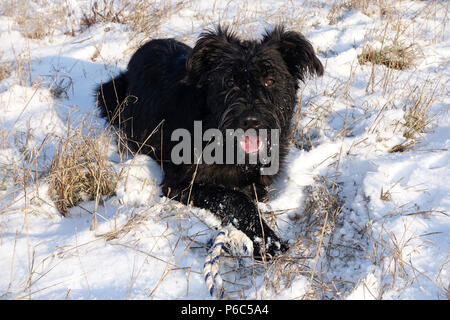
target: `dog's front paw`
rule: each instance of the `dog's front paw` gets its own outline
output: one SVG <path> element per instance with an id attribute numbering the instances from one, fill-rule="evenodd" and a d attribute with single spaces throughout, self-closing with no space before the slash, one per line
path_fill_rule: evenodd
<path id="1" fill-rule="evenodd" d="M 289 249 L 287 242 L 281 240 L 275 236 L 270 237 L 266 237 L 264 242 L 259 236 L 253 240 L 254 248 L 254 258 L 257 260 L 264 260 L 263 257 L 267 260 L 272 260 L 276 256 L 285 252 Z"/>

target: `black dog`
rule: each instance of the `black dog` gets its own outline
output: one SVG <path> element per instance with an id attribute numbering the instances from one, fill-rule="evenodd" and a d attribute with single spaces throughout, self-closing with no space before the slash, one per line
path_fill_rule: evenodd
<path id="1" fill-rule="evenodd" d="M 127 71 L 99 87 L 97 93 L 101 114 L 120 130 L 129 149 L 149 155 L 161 164 L 165 173 L 162 189 L 164 194 L 173 199 L 212 211 L 226 224 L 230 223 L 243 232 L 254 242 L 254 256 L 266 253 L 272 256 L 288 248 L 261 218 L 255 200 L 263 201 L 267 195 L 267 188 L 277 175 L 261 175 L 261 168 L 268 165 L 260 162 L 249 164 L 200 164 L 194 161 L 190 164 L 175 164 L 171 158 L 172 148 L 178 143 L 170 138 L 174 130 L 182 128 L 194 134 L 194 121 L 202 121 L 202 130 L 216 128 L 224 132 L 228 129 L 279 129 L 279 164 L 281 169 L 288 148 L 291 131 L 290 125 L 297 99 L 298 80 L 303 80 L 307 74 L 323 75 L 323 67 L 309 42 L 299 32 L 285 31 L 283 26 L 278 26 L 265 34 L 261 40 L 245 41 L 239 39 L 227 29 L 219 26 L 215 30 L 202 33 L 193 49 L 186 45 L 173 39 L 159 39 L 150 41 L 137 50 L 129 62 Z M 260 151 L 258 138 L 251 138 L 240 144 L 247 154 Z M 267 138 L 266 148 L 270 149 L 271 140 Z"/>

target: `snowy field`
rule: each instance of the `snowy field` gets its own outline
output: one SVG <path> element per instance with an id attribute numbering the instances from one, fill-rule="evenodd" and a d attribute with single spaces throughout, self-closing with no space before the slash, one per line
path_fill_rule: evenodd
<path id="1" fill-rule="evenodd" d="M 201 31 L 219 22 L 229 24 L 241 37 L 258 38 L 265 29 L 284 22 L 288 29 L 302 32 L 312 43 L 326 69 L 323 77 L 306 80 L 300 87 L 298 108 L 293 123 L 294 136 L 285 172 L 272 187 L 270 202 L 259 205 L 270 225 L 290 243 L 292 249 L 272 262 L 239 264 L 237 258 L 223 257 L 221 268 L 226 298 L 247 299 L 449 299 L 450 267 L 450 127 L 449 106 L 450 52 L 449 7 L 448 1 L 321 0 L 186 0 L 97 0 L 2 0 L 0 19 L 0 299 L 211 299 L 204 283 L 202 271 L 209 241 L 216 235 L 210 213 L 160 197 L 161 171 L 159 165 L 147 156 L 126 154 L 117 148 L 116 136 L 97 115 L 94 87 L 125 68 L 130 57 L 141 44 L 152 38 L 173 37 L 192 46 Z"/>

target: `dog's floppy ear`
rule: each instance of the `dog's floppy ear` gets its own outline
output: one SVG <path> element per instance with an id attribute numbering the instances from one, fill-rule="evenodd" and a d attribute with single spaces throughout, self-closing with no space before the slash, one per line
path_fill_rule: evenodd
<path id="1" fill-rule="evenodd" d="M 195 85 L 198 87 L 202 87 L 207 82 L 209 73 L 214 70 L 227 55 L 231 55 L 236 49 L 231 44 L 239 41 L 226 25 L 223 27 L 219 25 L 215 30 L 206 31 L 201 34 L 186 62 L 186 69 L 187 73 L 182 82 L 188 84 Z"/>
<path id="2" fill-rule="evenodd" d="M 317 57 L 311 44 L 302 34 L 292 31 L 285 31 L 284 26 L 277 26 L 271 31 L 267 31 L 263 38 L 262 43 L 268 46 L 274 47 L 275 49 L 279 51 L 288 68 L 289 72 L 294 76 L 303 81 L 307 73 L 322 76 L 324 71 L 323 65 Z"/>

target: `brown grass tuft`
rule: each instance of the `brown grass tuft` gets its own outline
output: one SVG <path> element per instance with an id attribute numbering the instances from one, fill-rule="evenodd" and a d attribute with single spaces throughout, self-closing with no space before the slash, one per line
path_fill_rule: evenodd
<path id="1" fill-rule="evenodd" d="M 371 63 L 379 65 L 383 65 L 389 68 L 399 70 L 403 70 L 408 68 L 412 66 L 414 61 L 414 54 L 411 46 L 407 47 L 392 46 L 388 46 L 378 50 L 366 46 L 358 57 L 358 62 L 361 64 Z"/>
<path id="2" fill-rule="evenodd" d="M 438 96 L 437 91 L 439 83 L 437 82 L 434 88 L 430 89 L 426 84 L 420 87 L 416 87 L 411 91 L 409 95 L 405 100 L 403 107 L 405 114 L 404 118 L 405 122 L 404 124 L 405 128 L 403 135 L 405 138 L 410 139 L 414 138 L 418 135 L 425 132 L 425 130 L 436 115 L 429 117 L 430 110 L 434 100 Z"/>
<path id="3" fill-rule="evenodd" d="M 90 27 L 98 23 L 106 23 L 110 22 L 124 24 L 125 18 L 123 12 L 129 4 L 128 2 L 121 3 L 120 7 L 116 7 L 115 4 L 116 1 L 112 0 L 103 0 L 101 5 L 99 7 L 98 1 L 95 1 L 88 12 L 83 12 L 83 15 L 80 21 L 80 26 L 82 30 Z"/>
<path id="4" fill-rule="evenodd" d="M 114 194 L 117 182 L 119 178 L 119 174 L 115 172 L 109 163 L 107 154 L 111 137 L 105 134 L 83 134 L 82 129 L 78 128 L 67 138 L 61 140 L 58 146 L 49 170 L 50 195 L 56 206 L 62 215 L 66 215 L 69 208 L 75 206 L 80 202 L 84 200 L 93 200 L 105 195 L 110 196 Z"/>
<path id="5" fill-rule="evenodd" d="M 125 25 L 132 33 L 131 40 L 141 33 L 140 37 L 144 36 L 146 40 L 158 30 L 164 19 L 176 13 L 186 5 L 183 1 L 166 1 L 158 2 L 142 0 L 104 0 L 100 1 L 95 1 L 88 12 L 84 12 L 79 24 L 82 31 L 98 23 L 117 23 Z"/>
<path id="6" fill-rule="evenodd" d="M 25 1 L 19 1 L 14 4 L 14 8 L 15 12 L 14 16 L 15 28 L 25 37 L 31 39 L 37 39 L 39 40 L 44 38 L 52 32 L 53 26 L 52 19 L 50 14 L 42 14 L 37 12 Z"/>
<path id="7" fill-rule="evenodd" d="M 11 73 L 12 67 L 12 65 L 6 62 L 2 61 L 1 56 L 2 58 L 1 52 L 0 54 L 0 81 L 1 81 L 9 77 Z"/>

